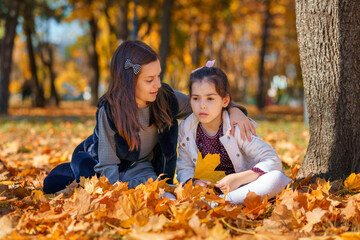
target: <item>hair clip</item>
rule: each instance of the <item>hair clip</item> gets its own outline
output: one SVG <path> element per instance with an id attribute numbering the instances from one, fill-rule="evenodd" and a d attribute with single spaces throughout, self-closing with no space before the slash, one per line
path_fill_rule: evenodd
<path id="1" fill-rule="evenodd" d="M 130 59 L 126 59 L 124 66 L 125 69 L 133 68 L 133 69 L 135 75 L 139 74 L 140 71 L 142 66 L 139 64 L 133 64 L 131 60 Z"/>
<path id="2" fill-rule="evenodd" d="M 206 65 L 202 67 L 196 69 L 192 71 L 192 73 L 196 72 L 196 71 L 201 69 L 205 67 L 213 67 L 213 66 L 215 62 L 215 60 L 210 60 L 212 61 L 207 61 Z"/>

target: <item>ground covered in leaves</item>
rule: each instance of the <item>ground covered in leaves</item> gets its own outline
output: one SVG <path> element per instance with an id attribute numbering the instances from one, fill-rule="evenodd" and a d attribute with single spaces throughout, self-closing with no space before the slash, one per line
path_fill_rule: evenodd
<path id="1" fill-rule="evenodd" d="M 60 163 L 70 161 L 73 148 L 92 133 L 95 123 L 92 117 L 74 118 L 20 117 L 13 116 L 0 119 L 0 238 L 11 239 L 45 238 L 58 239 L 94 239 L 215 239 L 296 239 L 301 238 L 360 239 L 360 175 L 353 174 L 343 181 L 330 183 L 322 179 L 314 179 L 313 183 L 309 183 L 310 178 L 299 182 L 295 181 L 274 199 L 262 199 L 250 192 L 244 205 L 233 205 L 218 197 L 213 190 L 189 185 L 174 187 L 170 187 L 163 181 L 149 182 L 134 189 L 128 189 L 125 183 L 109 184 L 106 178 L 82 179 L 79 184 L 73 183 L 62 193 L 45 195 L 42 191 L 43 179 L 52 168 Z M 308 139 L 308 131 L 301 118 L 281 117 L 280 120 L 258 120 L 259 126 L 257 133 L 265 140 L 275 147 L 283 162 L 285 173 L 294 179 L 300 162 L 305 153 Z M 178 200 L 171 200 L 164 197 L 164 191 L 175 194 Z"/>

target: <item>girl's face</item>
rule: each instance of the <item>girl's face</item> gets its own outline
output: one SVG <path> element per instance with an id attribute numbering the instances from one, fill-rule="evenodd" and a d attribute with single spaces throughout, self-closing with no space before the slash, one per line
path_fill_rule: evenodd
<path id="1" fill-rule="evenodd" d="M 157 60 L 144 65 L 143 64 L 137 80 L 135 92 L 136 102 L 139 108 L 142 108 L 147 106 L 147 102 L 154 102 L 156 99 L 156 95 L 157 97 L 158 90 L 161 86 L 160 76 L 161 70 L 160 64 L 159 60 Z"/>
<path id="2" fill-rule="evenodd" d="M 211 128 L 218 128 L 222 121 L 222 109 L 228 105 L 230 100 L 229 94 L 223 98 L 216 92 L 215 84 L 205 79 L 205 80 L 194 82 L 192 86 L 192 90 L 191 97 L 190 101 L 193 112 L 205 128 L 207 125 Z"/>

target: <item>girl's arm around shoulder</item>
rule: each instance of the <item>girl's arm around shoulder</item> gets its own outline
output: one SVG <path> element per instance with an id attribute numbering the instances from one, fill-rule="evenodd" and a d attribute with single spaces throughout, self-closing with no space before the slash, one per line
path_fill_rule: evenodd
<path id="1" fill-rule="evenodd" d="M 106 176 L 112 185 L 119 180 L 119 175 L 118 164 L 120 164 L 120 160 L 116 154 L 116 146 L 114 137 L 115 133 L 110 127 L 107 118 L 106 113 L 104 107 L 99 109 L 98 122 L 98 157 L 99 163 L 95 165 L 94 170 L 96 172 Z"/>
<path id="2" fill-rule="evenodd" d="M 241 137 L 240 129 L 237 127 L 235 127 L 235 138 L 237 142 L 239 147 L 246 156 L 256 163 L 255 167 L 265 172 L 269 172 L 273 170 L 282 170 L 282 166 L 281 161 L 276 152 L 274 148 L 267 143 L 258 136 L 251 135 L 251 143 L 246 138 L 245 142 Z"/>
<path id="3" fill-rule="evenodd" d="M 184 183 L 188 180 L 194 176 L 195 170 L 195 164 L 191 158 L 191 154 L 188 147 L 184 142 L 186 136 L 185 135 L 185 131 L 184 127 L 185 125 L 185 121 L 186 120 L 182 121 L 179 127 L 178 143 L 179 143 L 178 149 L 177 170 L 177 179 L 180 183 Z"/>

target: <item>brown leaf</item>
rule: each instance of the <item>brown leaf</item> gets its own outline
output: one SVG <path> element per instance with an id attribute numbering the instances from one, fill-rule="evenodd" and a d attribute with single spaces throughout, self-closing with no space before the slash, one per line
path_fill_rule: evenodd
<path id="1" fill-rule="evenodd" d="M 277 205 L 274 209 L 270 218 L 268 219 L 271 221 L 264 221 L 264 226 L 267 224 L 276 224 L 272 222 L 276 222 L 279 227 L 284 227 L 289 230 L 291 230 L 299 228 L 302 224 L 302 215 L 301 211 L 297 210 L 289 209 L 286 206 L 282 205 Z"/>
<path id="2" fill-rule="evenodd" d="M 257 195 L 253 192 L 249 191 L 244 201 L 245 208 L 243 209 L 244 213 L 246 213 L 249 218 L 254 219 L 261 215 L 263 215 L 266 211 L 267 201 L 268 197 L 267 196 L 262 200 L 261 196 Z"/>

